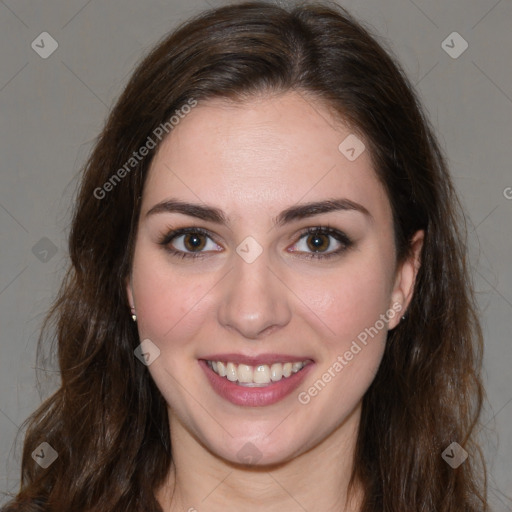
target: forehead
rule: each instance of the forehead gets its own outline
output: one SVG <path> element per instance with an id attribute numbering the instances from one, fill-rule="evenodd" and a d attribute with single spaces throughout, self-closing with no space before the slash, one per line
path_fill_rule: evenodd
<path id="1" fill-rule="evenodd" d="M 332 116 L 326 107 L 298 93 L 291 92 L 280 95 L 263 96 L 237 103 L 219 99 L 201 102 L 185 116 L 162 143 L 153 160 L 145 186 L 142 209 L 147 211 L 152 205 L 171 196 L 195 202 L 203 202 L 220 208 L 236 217 L 266 213 L 273 215 L 284 207 L 295 203 L 316 201 L 334 197 L 344 197 L 362 204 L 375 216 L 387 218 L 390 214 L 389 202 L 382 186 L 375 174 L 369 152 L 365 149 L 354 161 L 352 147 L 358 152 L 363 148 L 364 140 Z"/>

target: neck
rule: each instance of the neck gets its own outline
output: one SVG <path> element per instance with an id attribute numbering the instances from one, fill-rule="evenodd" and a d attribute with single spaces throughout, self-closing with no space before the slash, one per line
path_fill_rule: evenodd
<path id="1" fill-rule="evenodd" d="M 258 511 L 263 509 L 267 512 L 317 510 L 324 512 L 355 512 L 360 510 L 361 490 L 359 486 L 354 487 L 351 498 L 347 500 L 349 483 L 353 467 L 354 452 L 360 416 L 360 405 L 351 414 L 336 430 L 309 450 L 284 462 L 270 466 L 242 466 L 223 459 L 210 452 L 178 421 L 170 411 L 171 439 L 173 450 L 173 460 L 166 483 L 158 492 L 157 497 L 165 512 L 197 512 L 201 510 L 212 512 L 228 512 L 232 510 Z"/>

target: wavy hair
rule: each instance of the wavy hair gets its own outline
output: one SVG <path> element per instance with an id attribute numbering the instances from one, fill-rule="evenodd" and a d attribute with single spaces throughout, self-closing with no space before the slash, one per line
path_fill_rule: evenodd
<path id="1" fill-rule="evenodd" d="M 446 160 L 412 85 L 392 54 L 364 26 L 338 5 L 314 2 L 285 7 L 265 2 L 248 2 L 209 10 L 181 25 L 161 42 L 141 61 L 112 110 L 82 172 L 69 235 L 70 264 L 60 290 L 45 320 L 39 341 L 57 343 L 61 386 L 26 421 L 20 490 L 2 511 L 162 512 L 154 492 L 165 481 L 172 459 L 166 404 L 146 369 L 133 355 L 140 341 L 136 327 L 130 318 L 124 283 L 131 267 L 141 196 L 148 169 L 159 144 L 138 162 L 101 199 L 98 192 L 164 122 L 189 101 L 221 98 L 244 102 L 256 94 L 272 94 L 293 90 L 324 103 L 331 112 L 367 141 L 377 177 L 385 187 L 392 209 L 398 263 L 410 254 L 412 235 L 421 228 L 426 232 L 414 293 L 405 320 L 389 333 L 384 357 L 372 384 L 364 397 L 352 478 L 364 486 L 363 512 L 479 512 L 487 510 L 485 464 L 475 437 L 484 394 L 481 381 L 482 335 L 467 258 L 465 217 L 448 170 Z M 37 466 L 30 453 L 45 440 L 58 452 L 58 458 L 47 470 Z M 471 455 L 459 468 L 453 470 L 440 455 L 455 440 Z"/>

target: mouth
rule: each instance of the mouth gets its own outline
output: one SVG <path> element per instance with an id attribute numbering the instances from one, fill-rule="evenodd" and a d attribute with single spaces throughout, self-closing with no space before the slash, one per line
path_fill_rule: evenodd
<path id="1" fill-rule="evenodd" d="M 263 387 L 268 385 L 272 382 L 278 382 L 289 377 L 299 371 L 311 361 L 307 360 L 300 362 L 289 362 L 282 363 L 278 362 L 271 365 L 265 364 L 256 365 L 238 364 L 231 362 L 227 362 L 206 360 L 207 365 L 218 375 L 241 386 L 252 387 Z"/>
<path id="2" fill-rule="evenodd" d="M 254 406 L 261 406 L 270 405 L 284 398 L 297 388 L 314 365 L 313 359 L 300 359 L 274 355 L 266 358 L 264 363 L 261 357 L 258 363 L 248 364 L 255 360 L 251 358 L 242 358 L 231 355 L 231 357 L 216 356 L 206 359 L 200 359 L 199 362 L 209 381 L 214 391 L 225 399 L 237 405 Z M 241 358 L 245 362 L 239 362 Z"/>

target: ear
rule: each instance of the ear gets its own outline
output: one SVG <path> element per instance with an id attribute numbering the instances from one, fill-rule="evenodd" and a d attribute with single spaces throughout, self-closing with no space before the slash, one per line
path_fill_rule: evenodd
<path id="1" fill-rule="evenodd" d="M 405 314 L 413 295 L 416 278 L 419 269 L 421 265 L 421 251 L 424 240 L 424 231 L 420 230 L 416 232 L 411 241 L 411 253 L 403 263 L 397 268 L 394 286 L 391 297 L 390 309 L 400 312 L 388 321 L 388 329 L 390 330 L 396 327 L 400 321 L 401 317 Z"/>
<path id="2" fill-rule="evenodd" d="M 135 306 L 131 281 L 131 276 L 128 276 L 125 281 L 126 290 L 128 301 L 130 306 L 133 307 Z"/>

